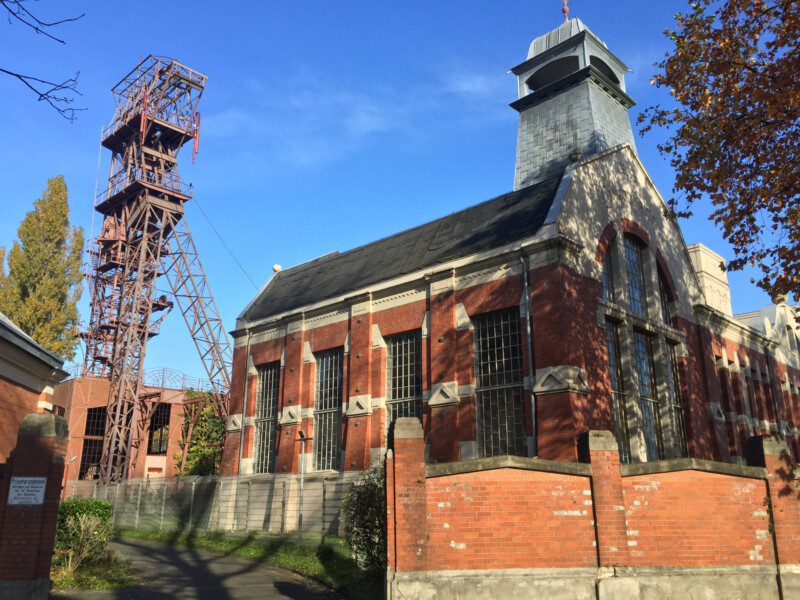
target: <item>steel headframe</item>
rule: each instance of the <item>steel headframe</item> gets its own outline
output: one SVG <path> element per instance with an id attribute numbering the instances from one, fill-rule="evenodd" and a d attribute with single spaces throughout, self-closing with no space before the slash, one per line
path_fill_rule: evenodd
<path id="1" fill-rule="evenodd" d="M 207 77 L 171 59 L 149 56 L 112 89 L 117 109 L 109 127 L 104 130 L 101 144 L 112 152 L 108 189 L 97 197 L 95 209 L 104 216 L 102 232 L 91 244 L 89 252 L 91 311 L 88 330 L 82 334 L 88 348 L 82 373 L 111 379 L 107 420 L 100 470 L 103 482 L 121 481 L 134 469 L 146 423 L 152 409 L 143 393 L 142 369 L 147 341 L 157 333 L 161 322 L 174 305 L 167 295 L 156 291 L 157 277 L 165 275 L 199 352 L 223 416 L 227 416 L 227 398 L 231 360 L 230 346 L 185 218 L 183 205 L 192 198 L 192 188 L 180 180 L 177 165 L 178 150 L 191 140 L 197 141 L 199 122 L 197 108 Z"/>

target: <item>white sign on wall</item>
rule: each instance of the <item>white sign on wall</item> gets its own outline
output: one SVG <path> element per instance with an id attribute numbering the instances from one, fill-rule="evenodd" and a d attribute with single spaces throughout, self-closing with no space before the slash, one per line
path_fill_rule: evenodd
<path id="1" fill-rule="evenodd" d="M 12 477 L 10 481 L 8 500 L 8 505 L 42 505 L 44 502 L 44 498 L 47 480 L 47 477 Z"/>

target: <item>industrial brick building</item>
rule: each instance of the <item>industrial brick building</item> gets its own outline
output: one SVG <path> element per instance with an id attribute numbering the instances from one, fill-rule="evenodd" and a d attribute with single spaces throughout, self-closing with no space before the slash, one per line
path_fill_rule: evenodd
<path id="1" fill-rule="evenodd" d="M 201 380 L 189 380 L 181 374 L 167 369 L 156 369 L 143 372 L 142 401 L 144 413 L 140 415 L 138 427 L 134 427 L 133 443 L 137 449 L 137 459 L 127 478 L 171 477 L 177 475 L 179 458 L 182 453 L 180 442 L 183 433 L 185 406 L 190 401 L 186 388 L 200 390 L 208 383 Z M 100 464 L 107 427 L 107 410 L 110 381 L 103 377 L 84 376 L 67 379 L 55 387 L 54 401 L 61 409 L 69 425 L 69 439 L 67 447 L 67 464 L 64 476 L 67 483 L 64 493 L 71 494 L 69 482 L 79 480 L 97 480 L 100 476 Z"/>
<path id="2" fill-rule="evenodd" d="M 621 463 L 644 463 L 683 457 L 744 464 L 745 439 L 757 434 L 783 436 L 797 461 L 800 418 L 800 361 L 794 307 L 781 303 L 747 315 L 733 315 L 721 257 L 699 244 L 687 246 L 677 224 L 664 218 L 664 202 L 637 156 L 628 111 L 635 102 L 625 93 L 626 66 L 576 18 L 534 41 L 525 61 L 513 69 L 518 81 L 518 99 L 510 105 L 520 114 L 514 191 L 404 232 L 343 253 L 336 252 L 276 273 L 237 319 L 228 430 L 222 473 L 298 473 L 301 447 L 306 448 L 306 470 L 335 473 L 365 469 L 385 455 L 392 420 L 413 415 L 422 419 L 427 463 L 445 463 L 505 455 L 577 462 L 579 436 L 592 429 L 613 432 Z M 299 430 L 313 440 L 297 444 Z"/>

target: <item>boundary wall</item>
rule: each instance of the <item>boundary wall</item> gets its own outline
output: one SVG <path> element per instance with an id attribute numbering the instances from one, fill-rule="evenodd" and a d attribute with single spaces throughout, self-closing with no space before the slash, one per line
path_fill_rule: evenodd
<path id="1" fill-rule="evenodd" d="M 300 476 L 296 474 L 276 475 L 258 474 L 225 477 L 207 476 L 131 479 L 121 483 L 104 485 L 94 481 L 69 481 L 65 487 L 65 497 L 103 499 L 115 507 L 115 526 L 136 529 L 234 531 L 281 535 L 298 530 L 300 511 Z M 348 487 L 361 473 L 314 472 L 305 474 L 303 485 L 303 533 L 339 536 L 344 529 L 338 513 Z"/>
<path id="2" fill-rule="evenodd" d="M 695 459 L 679 459 L 620 466 L 616 442 L 611 432 L 591 431 L 581 437 L 579 464 L 507 456 L 444 464 L 425 464 L 423 432 L 418 419 L 398 419 L 394 431 L 394 447 L 386 461 L 388 542 L 387 599 L 545 597 L 549 599 L 684 598 L 724 599 L 739 598 L 800 598 L 800 496 L 785 440 L 765 435 L 748 440 L 748 467 Z"/>

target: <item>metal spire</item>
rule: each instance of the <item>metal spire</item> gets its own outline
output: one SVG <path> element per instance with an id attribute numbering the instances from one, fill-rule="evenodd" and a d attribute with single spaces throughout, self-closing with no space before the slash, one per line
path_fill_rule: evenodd
<path id="1" fill-rule="evenodd" d="M 567 4 L 567 0 L 563 0 L 563 6 L 562 11 L 564 15 L 564 22 L 568 22 L 568 15 L 569 9 Z"/>

